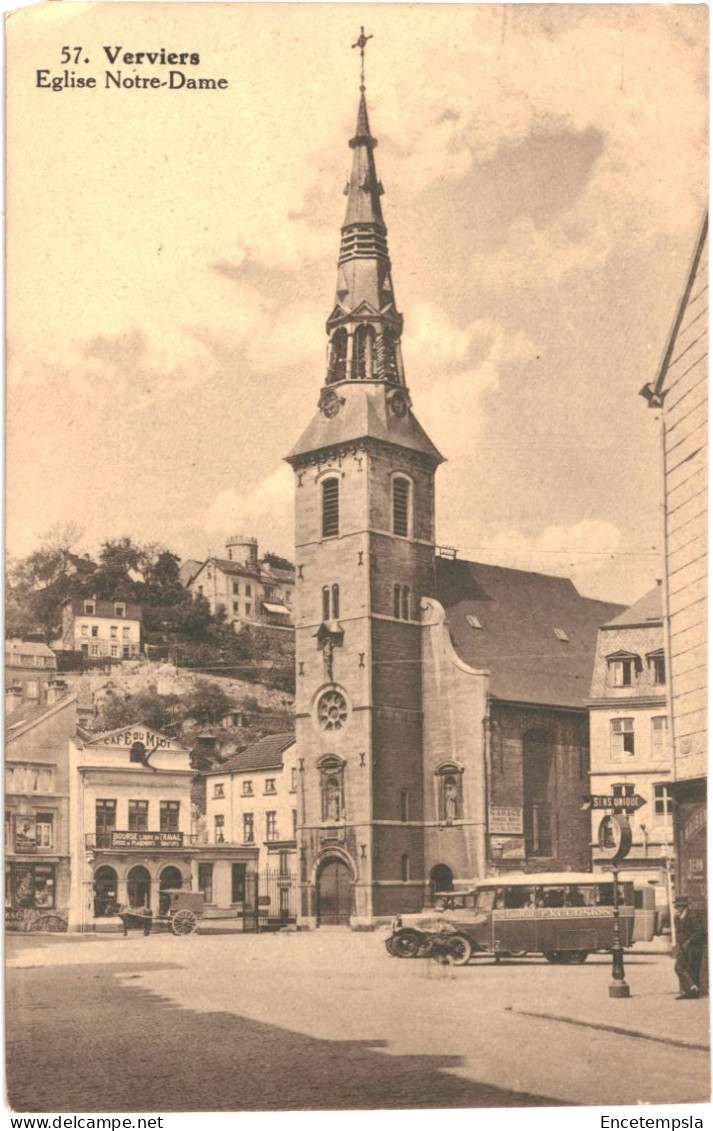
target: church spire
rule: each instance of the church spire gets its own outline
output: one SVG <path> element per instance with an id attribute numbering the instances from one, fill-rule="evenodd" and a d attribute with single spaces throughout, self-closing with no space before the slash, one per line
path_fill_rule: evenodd
<path id="1" fill-rule="evenodd" d="M 405 384 L 400 349 L 400 340 L 403 321 L 395 306 L 387 239 L 380 198 L 384 191 L 376 171 L 374 151 L 378 143 L 371 133 L 365 93 L 364 54 L 367 41 L 373 37 L 365 35 L 362 26 L 360 36 L 352 46 L 361 48 L 361 81 L 355 136 L 348 142 L 353 152 L 351 172 L 344 191 L 348 199 L 340 246 L 335 306 L 326 326 L 330 340 L 327 385 L 349 380 L 381 381 L 401 385 Z"/>

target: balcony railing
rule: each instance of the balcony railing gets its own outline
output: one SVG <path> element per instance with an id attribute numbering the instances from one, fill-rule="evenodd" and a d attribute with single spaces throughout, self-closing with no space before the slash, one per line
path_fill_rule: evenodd
<path id="1" fill-rule="evenodd" d="M 107 830 L 85 835 L 85 848 L 90 849 L 133 849 L 162 848 L 181 848 L 188 843 L 193 843 L 196 838 L 178 831 L 146 831 L 124 830 Z"/>

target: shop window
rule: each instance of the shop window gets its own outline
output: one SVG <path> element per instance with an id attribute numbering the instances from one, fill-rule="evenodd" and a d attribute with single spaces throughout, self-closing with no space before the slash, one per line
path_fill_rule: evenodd
<path id="1" fill-rule="evenodd" d="M 395 477 L 392 481 L 392 529 L 394 534 L 405 537 L 409 536 L 410 518 L 411 484 L 408 479 L 401 477 Z"/>
<path id="2" fill-rule="evenodd" d="M 634 756 L 635 752 L 635 741 L 634 722 L 633 718 L 611 719 L 611 751 L 613 760 L 621 761 Z"/>
<path id="3" fill-rule="evenodd" d="M 277 825 L 277 815 L 276 811 L 267 811 L 265 815 L 266 819 L 266 841 L 274 841 L 279 839 Z"/>
<path id="4" fill-rule="evenodd" d="M 251 812 L 247 812 L 243 814 L 243 843 L 250 844 L 254 843 L 254 814 Z"/>
<path id="5" fill-rule="evenodd" d="M 203 896 L 205 903 L 209 904 L 213 903 L 213 863 L 199 863 L 198 868 L 198 887 L 199 891 Z"/>
<path id="6" fill-rule="evenodd" d="M 36 842 L 39 849 L 52 849 L 54 844 L 53 829 L 53 819 L 54 815 L 51 813 L 38 813 L 36 824 Z"/>
<path id="7" fill-rule="evenodd" d="M 139 832 L 148 830 L 148 801 L 140 800 L 129 800 L 128 805 L 128 823 L 129 831 L 135 831 Z"/>
<path id="8" fill-rule="evenodd" d="M 339 536 L 339 479 L 332 477 L 323 481 L 321 486 L 322 496 L 322 538 Z"/>
<path id="9" fill-rule="evenodd" d="M 214 837 L 215 843 L 225 843 L 225 818 L 223 814 L 216 814 L 214 818 Z"/>
<path id="10" fill-rule="evenodd" d="M 233 903 L 245 903 L 246 881 L 246 864 L 235 863 L 232 865 L 231 886 L 231 897 Z"/>
<path id="11" fill-rule="evenodd" d="M 177 832 L 179 829 L 179 820 L 180 802 L 176 801 L 160 801 L 160 832 Z"/>
<path id="12" fill-rule="evenodd" d="M 94 917 L 103 917 L 115 915 L 118 905 L 118 888 L 117 875 L 114 869 L 109 866 L 104 865 L 97 868 L 94 877 Z"/>
<path id="13" fill-rule="evenodd" d="M 14 863 L 10 867 L 11 906 L 18 908 L 44 910 L 54 909 L 56 905 L 56 870 L 53 864 Z"/>

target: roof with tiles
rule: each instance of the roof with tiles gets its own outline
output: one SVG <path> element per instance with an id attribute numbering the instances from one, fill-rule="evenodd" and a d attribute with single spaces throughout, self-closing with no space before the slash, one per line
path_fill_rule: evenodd
<path id="1" fill-rule="evenodd" d="M 271 769 L 281 769 L 283 765 L 283 754 L 286 749 L 295 743 L 295 733 L 283 733 L 265 736 L 252 746 L 227 760 L 220 768 L 209 772 L 213 774 L 247 771 L 257 771 Z"/>
<path id="2" fill-rule="evenodd" d="M 437 598 L 446 610 L 452 641 L 459 656 L 471 667 L 489 669 L 491 697 L 512 702 L 583 708 L 589 692 L 599 627 L 621 611 L 623 606 L 580 596 L 570 579 L 460 560 L 437 558 Z"/>
<path id="3" fill-rule="evenodd" d="M 662 587 L 658 585 L 631 606 L 601 627 L 603 628 L 626 627 L 634 627 L 661 624 L 663 615 L 662 608 Z"/>
<path id="4" fill-rule="evenodd" d="M 5 648 L 6 664 L 10 665 L 22 663 L 22 657 L 34 657 L 39 656 L 51 659 L 56 659 L 54 652 L 45 644 L 36 642 L 27 642 L 15 639 L 5 640 Z"/>

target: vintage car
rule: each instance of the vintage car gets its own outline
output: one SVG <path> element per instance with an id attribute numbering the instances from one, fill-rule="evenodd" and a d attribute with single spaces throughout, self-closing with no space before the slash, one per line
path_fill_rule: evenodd
<path id="1" fill-rule="evenodd" d="M 594 951 L 611 949 L 614 938 L 614 879 L 610 874 L 575 873 L 532 874 L 497 877 L 479 881 L 468 891 L 437 894 L 433 907 L 416 916 L 400 916 L 392 923 L 392 933 L 386 943 L 389 953 L 397 957 L 416 957 L 427 945 L 429 937 L 447 925 L 452 931 L 451 948 L 456 964 L 465 964 L 475 953 L 492 954 L 497 958 L 522 956 L 527 953 L 540 952 L 551 963 L 581 963 Z M 634 885 L 628 881 L 617 883 L 621 945 L 630 946 L 633 940 L 634 914 Z"/>

